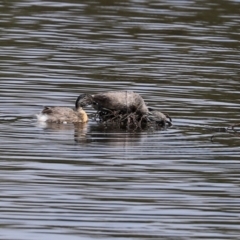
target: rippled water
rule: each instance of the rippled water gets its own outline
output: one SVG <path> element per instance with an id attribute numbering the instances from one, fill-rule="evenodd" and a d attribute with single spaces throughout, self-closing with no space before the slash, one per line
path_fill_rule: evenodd
<path id="1" fill-rule="evenodd" d="M 239 239 L 240 207 L 240 146 L 240 134 L 226 128 L 231 125 L 240 123 L 239 98 L 239 59 L 240 1 L 142 1 L 138 0 L 126 1 L 45 1 L 23 0 L 22 1 L 1 1 L 0 38 L 1 49 L 0 54 L 0 153 L 1 239 L 151 239 Z M 127 132 L 119 129 L 107 129 L 93 121 L 79 127 L 68 125 L 40 125 L 33 116 L 45 105 L 73 106 L 76 97 L 82 93 L 91 93 L 118 89 L 129 89 L 140 93 L 148 104 L 170 114 L 173 119 L 173 127 L 165 131 L 148 130 Z M 92 108 L 86 108 L 87 113 L 92 113 Z"/>

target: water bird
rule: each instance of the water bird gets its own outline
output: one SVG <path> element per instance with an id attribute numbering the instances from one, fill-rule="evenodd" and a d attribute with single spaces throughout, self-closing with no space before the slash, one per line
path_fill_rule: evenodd
<path id="1" fill-rule="evenodd" d="M 77 98 L 76 102 L 79 106 L 84 107 L 90 104 L 97 111 L 97 115 L 101 123 L 102 122 L 113 123 L 117 124 L 121 126 L 127 126 L 140 127 L 146 125 L 154 125 L 164 127 L 168 127 L 172 126 L 172 120 L 169 115 L 163 113 L 152 108 L 148 107 L 143 99 L 139 94 L 129 90 L 121 90 L 117 91 L 111 91 L 103 92 L 95 94 L 82 94 Z"/>
<path id="2" fill-rule="evenodd" d="M 129 90 L 123 91 L 124 90 L 121 90 L 117 91 L 113 91 L 103 92 L 95 94 L 82 94 L 77 98 L 76 102 L 78 102 L 79 106 L 84 107 L 88 105 L 92 105 L 93 108 L 99 112 L 103 112 L 108 111 L 110 112 L 117 111 L 122 114 L 127 113 L 135 113 L 140 116 L 147 115 L 148 113 L 148 109 L 143 99 L 139 94 Z"/>
<path id="3" fill-rule="evenodd" d="M 171 127 L 172 125 L 172 121 L 171 117 L 167 114 L 165 114 L 157 110 L 153 110 L 155 109 L 149 107 L 148 109 L 149 111 L 148 118 L 150 122 L 153 122 L 163 127 Z"/>
<path id="4" fill-rule="evenodd" d="M 55 123 L 86 123 L 88 120 L 88 116 L 87 114 L 79 104 L 77 100 L 75 104 L 75 109 L 69 108 L 69 107 L 49 106 L 45 106 L 41 113 L 36 115 L 38 120 L 38 121 L 42 122 Z"/>

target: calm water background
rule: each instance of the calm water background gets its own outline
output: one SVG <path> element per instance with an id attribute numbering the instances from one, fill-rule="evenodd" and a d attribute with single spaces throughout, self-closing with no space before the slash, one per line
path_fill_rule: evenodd
<path id="1" fill-rule="evenodd" d="M 0 1 L 1 12 L 0 23 L 0 159 L 0 238 L 6 240 L 59 239 L 122 239 L 240 239 L 240 138 L 238 134 L 212 131 L 240 122 L 239 100 L 240 52 L 240 1 L 174 0 L 151 1 L 137 0 L 113 1 L 109 0 L 55 1 L 20 0 L 16 1 Z M 151 130 L 131 132 L 104 128 L 93 121 L 76 129 L 71 125 L 39 125 L 33 116 L 45 105 L 72 106 L 78 94 L 119 89 L 129 89 L 140 93 L 148 104 L 170 114 L 173 119 L 174 126 L 166 131 L 155 131 Z M 91 107 L 86 110 L 91 113 Z"/>

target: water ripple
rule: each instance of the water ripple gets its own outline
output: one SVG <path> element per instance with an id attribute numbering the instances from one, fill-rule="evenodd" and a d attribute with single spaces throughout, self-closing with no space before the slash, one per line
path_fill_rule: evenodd
<path id="1" fill-rule="evenodd" d="M 239 133 L 226 128 L 239 122 L 239 16 L 239 1 L 219 1 L 215 3 L 204 1 L 99 1 L 95 0 L 78 2 L 73 0 L 65 2 L 22 0 L 1 3 L 2 11 L 0 21 L 1 38 L 0 109 L 1 218 L 0 223 L 2 227 L 0 236 L 4 239 L 47 239 L 51 238 L 66 239 L 149 239 L 239 239 Z M 35 115 L 46 105 L 73 106 L 77 96 L 82 93 L 95 93 L 101 91 L 129 89 L 140 93 L 148 105 L 169 113 L 173 120 L 173 127 L 164 131 L 151 129 L 139 131 L 131 131 L 107 128 L 91 120 L 82 126 L 36 123 Z M 90 114 L 94 111 L 87 106 L 86 111 Z"/>

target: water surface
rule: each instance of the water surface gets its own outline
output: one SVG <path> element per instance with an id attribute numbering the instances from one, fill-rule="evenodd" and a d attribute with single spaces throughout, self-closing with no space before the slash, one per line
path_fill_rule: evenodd
<path id="1" fill-rule="evenodd" d="M 1 238 L 6 240 L 55 239 L 207 239 L 239 239 L 240 206 L 239 197 L 240 178 L 239 173 L 240 161 L 239 134 L 225 128 L 240 122 L 239 101 L 239 45 L 240 1 L 219 1 L 215 2 L 191 0 L 185 1 L 80 1 L 50 1 L 22 0 L 18 1 L 3 1 L 0 22 L 1 37 L 0 68 L 0 153 Z M 136 131 L 106 128 L 93 121 L 77 127 L 70 125 L 44 125 L 37 123 L 34 115 L 46 105 L 73 107 L 78 94 L 122 89 L 136 91 L 142 95 L 148 105 L 170 114 L 173 119 L 173 127 L 164 131 L 151 129 Z M 94 111 L 89 107 L 85 110 L 90 114 Z"/>

